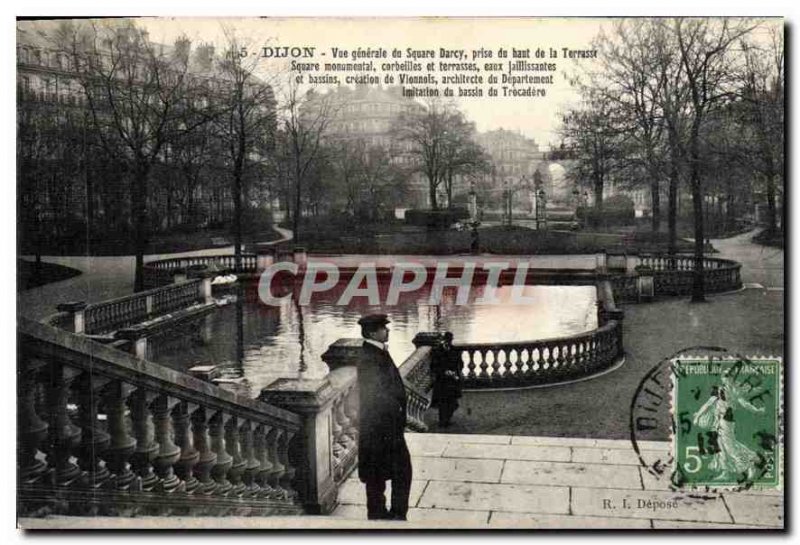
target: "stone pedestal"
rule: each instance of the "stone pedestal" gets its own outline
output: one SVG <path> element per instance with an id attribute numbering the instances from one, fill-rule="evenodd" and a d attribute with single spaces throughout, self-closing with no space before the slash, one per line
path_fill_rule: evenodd
<path id="1" fill-rule="evenodd" d="M 293 262 L 298 265 L 298 268 L 305 268 L 307 264 L 307 252 L 306 248 L 302 247 L 296 247 L 293 251 Z"/>
<path id="2" fill-rule="evenodd" d="M 353 366 L 357 365 L 363 343 L 363 339 L 357 338 L 341 338 L 331 344 L 326 352 L 322 354 L 321 358 L 328 366 L 331 371 L 338 369 L 345 366 Z"/>
<path id="3" fill-rule="evenodd" d="M 62 303 L 57 305 L 57 310 L 61 312 L 67 312 L 72 314 L 73 332 L 77 334 L 83 334 L 85 331 L 85 317 L 84 312 L 87 305 L 84 301 L 77 301 L 75 302 L 70 302 Z"/>
<path id="4" fill-rule="evenodd" d="M 639 264 L 639 257 L 637 253 L 626 253 L 626 263 L 625 270 L 626 274 L 630 274 L 634 272 L 636 268 Z"/>
<path id="5" fill-rule="evenodd" d="M 637 280 L 637 286 L 638 296 L 640 301 L 652 301 L 654 297 L 654 277 L 651 271 L 640 271 Z"/>
<path id="6" fill-rule="evenodd" d="M 271 246 L 266 246 L 259 244 L 255 244 L 256 264 L 257 271 L 262 272 L 271 266 L 275 261 L 275 249 Z"/>
<path id="7" fill-rule="evenodd" d="M 597 273 L 601 274 L 605 274 L 607 271 L 607 255 L 604 249 L 603 251 L 597 253 L 595 259 L 596 257 L 596 265 L 595 269 Z"/>
<path id="8" fill-rule="evenodd" d="M 301 416 L 303 420 L 303 428 L 301 432 L 301 448 L 296 450 L 305 458 L 296 462 L 298 477 L 297 488 L 301 495 L 304 507 L 309 514 L 330 514 L 337 505 L 337 486 L 333 476 L 332 437 L 333 403 L 337 396 L 337 392 L 327 377 L 317 380 L 279 379 L 263 390 L 258 398 L 262 401 L 283 408 Z M 341 369 L 352 374 L 352 380 L 355 380 L 355 368 Z"/>
<path id="9" fill-rule="evenodd" d="M 138 359 L 147 359 L 147 338 L 145 333 L 142 329 L 136 328 L 130 328 L 117 331 L 114 338 L 129 340 L 131 343 L 131 347 L 130 352 Z"/>
<path id="10" fill-rule="evenodd" d="M 626 271 L 627 265 L 627 256 L 624 254 L 607 254 L 606 259 L 606 267 L 607 271 L 621 272 Z"/>

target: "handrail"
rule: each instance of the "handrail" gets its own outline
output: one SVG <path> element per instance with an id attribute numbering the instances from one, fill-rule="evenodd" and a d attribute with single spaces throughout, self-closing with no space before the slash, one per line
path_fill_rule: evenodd
<path id="1" fill-rule="evenodd" d="M 197 279 L 179 284 L 173 284 L 140 292 L 125 296 L 87 305 L 83 311 L 85 322 L 85 334 L 97 334 L 115 330 L 146 321 L 154 316 L 158 316 L 204 302 L 204 297 L 202 291 L 202 280 Z"/>
<path id="2" fill-rule="evenodd" d="M 462 376 L 465 388 L 520 387 L 530 385 L 540 385 L 589 376 L 609 367 L 622 356 L 622 322 L 617 319 L 612 319 L 598 328 L 589 332 L 569 336 L 557 337 L 534 341 L 490 343 L 457 343 L 452 346 L 462 361 Z"/>
<path id="3" fill-rule="evenodd" d="M 152 513 L 226 514 L 234 512 L 252 514 L 300 513 L 295 481 L 295 463 L 290 457 L 292 441 L 302 429 L 302 419 L 293 413 L 225 390 L 214 385 L 95 342 L 90 339 L 21 317 L 18 321 L 19 355 L 19 443 L 18 456 L 20 500 L 22 511 L 40 509 L 42 501 L 53 503 L 61 514 L 101 514 Z M 77 415 L 73 418 L 68 403 L 77 405 Z"/>

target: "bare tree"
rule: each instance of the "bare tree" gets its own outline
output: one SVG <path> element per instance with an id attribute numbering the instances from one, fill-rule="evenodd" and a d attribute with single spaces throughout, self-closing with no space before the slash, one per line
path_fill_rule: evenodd
<path id="1" fill-rule="evenodd" d="M 562 118 L 561 135 L 565 144 L 570 149 L 576 165 L 569 171 L 568 176 L 577 183 L 584 183 L 589 180 L 593 191 L 595 206 L 602 210 L 604 189 L 620 158 L 620 142 L 623 136 L 619 126 L 614 105 L 603 89 L 585 89 L 584 104 L 567 112 Z"/>
<path id="2" fill-rule="evenodd" d="M 415 108 L 404 111 L 396 119 L 391 130 L 394 139 L 407 148 L 408 155 L 413 158 L 418 169 L 425 174 L 428 180 L 428 185 L 430 206 L 434 210 L 438 210 L 438 189 L 443 180 L 442 175 L 446 172 L 449 120 L 453 114 L 451 107 L 435 100 L 430 100 L 425 108 Z"/>
<path id="3" fill-rule="evenodd" d="M 243 199 L 246 192 L 245 181 L 257 162 L 267 161 L 267 156 L 274 147 L 276 125 L 274 92 L 271 85 L 256 76 L 257 58 L 247 54 L 247 45 L 230 29 L 224 29 L 227 42 L 224 56 L 217 64 L 223 84 L 220 96 L 214 97 L 216 112 L 213 116 L 213 125 L 216 130 L 216 137 L 221 141 L 230 177 L 234 211 L 233 218 L 233 228 L 236 268 L 240 269 L 242 252 L 242 229 Z"/>
<path id="4" fill-rule="evenodd" d="M 755 146 L 759 152 L 755 157 L 754 170 L 760 174 L 764 181 L 767 205 L 767 231 L 772 235 L 777 229 L 776 194 L 780 188 L 782 196 L 785 179 L 783 150 L 784 146 L 784 41 L 782 29 L 770 28 L 768 44 L 763 45 L 742 39 L 741 44 L 745 57 L 745 67 L 742 77 L 742 98 L 746 107 L 744 111 L 747 123 L 752 129 L 755 139 Z M 785 215 L 785 202 L 781 209 Z M 781 221 L 782 231 L 786 221 Z"/>
<path id="5" fill-rule="evenodd" d="M 596 44 L 602 51 L 602 74 L 609 82 L 609 97 L 615 104 L 622 122 L 631 124 L 629 143 L 631 148 L 627 158 L 637 177 L 643 173 L 648 182 L 651 198 L 651 226 L 654 233 L 659 231 L 661 219 L 660 195 L 664 169 L 663 151 L 664 121 L 662 98 L 666 85 L 667 71 L 659 69 L 660 58 L 653 53 L 658 36 L 653 31 L 652 22 L 641 19 L 626 19 L 613 24 L 612 36 L 601 35 Z"/>
<path id="6" fill-rule="evenodd" d="M 703 261 L 705 234 L 703 218 L 703 195 L 701 171 L 701 129 L 709 114 L 733 97 L 733 85 L 735 70 L 733 63 L 732 46 L 751 30 L 752 26 L 742 22 L 734 23 L 727 19 L 716 20 L 679 18 L 672 21 L 690 99 L 688 149 L 687 157 L 693 206 L 695 271 L 692 293 L 692 302 L 701 302 L 705 300 Z"/>
<path id="7" fill-rule="evenodd" d="M 474 124 L 467 121 L 462 112 L 456 110 L 450 112 L 446 119 L 446 135 L 442 143 L 441 164 L 442 170 L 440 177 L 444 185 L 448 208 L 452 208 L 453 202 L 453 192 L 454 176 L 460 175 L 465 176 L 480 171 L 486 171 L 489 167 L 489 159 L 483 148 L 474 141 L 475 131 Z"/>
<path id="8" fill-rule="evenodd" d="M 100 143 L 107 153 L 123 163 L 130 174 L 130 213 L 134 228 L 135 273 L 134 290 L 143 290 L 143 257 L 148 236 L 147 205 L 148 181 L 152 167 L 160 158 L 165 146 L 176 130 L 185 131 L 193 128 L 178 125 L 182 109 L 185 105 L 188 61 L 186 56 L 168 54 L 163 46 L 151 42 L 146 32 L 129 21 L 111 23 L 93 23 L 79 26 L 64 24 L 56 35 L 59 47 L 71 55 L 74 68 L 87 100 L 88 109 Z"/>
<path id="9" fill-rule="evenodd" d="M 282 108 L 283 117 L 282 121 L 283 137 L 285 141 L 285 151 L 290 164 L 288 173 L 292 182 L 291 193 L 291 201 L 292 224 L 295 240 L 299 240 L 300 236 L 299 230 L 302 211 L 302 200 L 307 177 L 314 162 L 320 155 L 323 145 L 323 138 L 326 130 L 337 111 L 339 106 L 333 101 L 333 93 L 321 94 L 311 91 L 303 94 L 291 79 L 286 87 Z"/>

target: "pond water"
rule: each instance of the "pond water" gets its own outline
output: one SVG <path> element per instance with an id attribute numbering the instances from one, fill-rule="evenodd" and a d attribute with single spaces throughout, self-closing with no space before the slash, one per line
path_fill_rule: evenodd
<path id="1" fill-rule="evenodd" d="M 399 366 L 414 350 L 412 340 L 419 331 L 452 331 L 455 343 L 537 340 L 585 332 L 597 328 L 595 286 L 561 286 L 547 285 L 503 286 L 496 288 L 497 304 L 476 304 L 484 294 L 485 285 L 472 285 L 466 305 L 457 305 L 456 288 L 445 288 L 440 304 L 430 304 L 431 285 L 427 284 L 415 292 L 402 294 L 396 305 L 368 305 L 365 297 L 354 297 L 346 307 L 336 304 L 347 283 L 342 282 L 333 289 L 314 296 L 308 305 L 299 305 L 296 297 L 286 297 L 275 307 L 260 302 L 255 284 L 240 288 L 237 302 L 220 307 L 185 335 L 173 333 L 151 340 L 149 359 L 183 371 L 197 365 L 217 364 L 228 367 L 232 376 L 245 377 L 238 388 L 252 397 L 277 378 L 305 376 L 311 378 L 324 376 L 328 369 L 320 357 L 337 338 L 360 338 L 359 318 L 365 314 L 381 312 L 390 316 L 389 352 Z M 515 289 L 526 298 L 524 303 L 511 296 Z"/>

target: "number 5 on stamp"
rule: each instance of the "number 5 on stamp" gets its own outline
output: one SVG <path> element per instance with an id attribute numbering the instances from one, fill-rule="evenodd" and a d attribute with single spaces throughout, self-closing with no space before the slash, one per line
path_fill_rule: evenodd
<path id="1" fill-rule="evenodd" d="M 722 359 L 688 357 L 674 360 L 671 367 L 673 383 L 672 409 L 674 428 L 672 447 L 676 466 L 673 481 L 683 487 L 734 488 L 776 488 L 780 486 L 782 459 L 781 441 L 782 403 L 782 358 Z"/>

